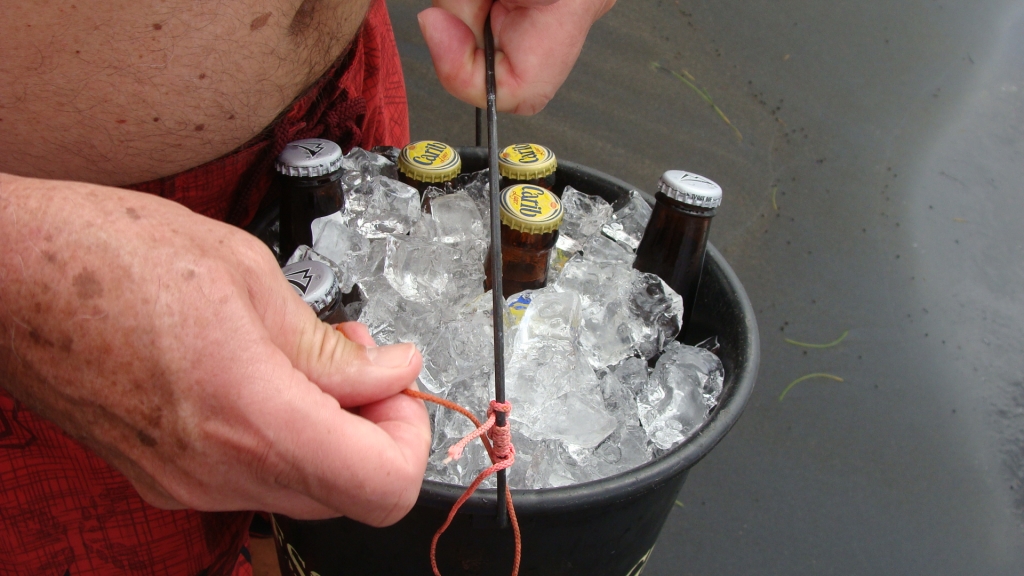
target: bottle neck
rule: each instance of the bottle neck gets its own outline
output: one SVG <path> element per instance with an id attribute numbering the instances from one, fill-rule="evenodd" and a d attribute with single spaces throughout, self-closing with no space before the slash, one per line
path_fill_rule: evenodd
<path id="1" fill-rule="evenodd" d="M 692 216 L 710 218 L 716 215 L 717 207 L 704 207 L 696 206 L 679 201 L 659 191 L 655 196 L 658 205 L 664 205 L 673 209 Z"/>
<path id="2" fill-rule="evenodd" d="M 279 174 L 278 175 L 287 185 L 297 187 L 309 187 L 309 188 L 321 186 L 339 180 L 345 171 L 340 169 L 331 173 L 317 177 L 306 177 L 290 176 Z"/>

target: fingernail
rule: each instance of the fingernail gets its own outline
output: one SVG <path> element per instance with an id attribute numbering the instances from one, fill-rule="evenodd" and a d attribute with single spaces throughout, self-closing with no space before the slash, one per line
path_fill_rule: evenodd
<path id="1" fill-rule="evenodd" d="M 401 368 L 409 365 L 415 351 L 415 346 L 410 343 L 403 343 L 371 348 L 367 348 L 366 352 L 372 364 L 379 367 L 386 368 Z"/>

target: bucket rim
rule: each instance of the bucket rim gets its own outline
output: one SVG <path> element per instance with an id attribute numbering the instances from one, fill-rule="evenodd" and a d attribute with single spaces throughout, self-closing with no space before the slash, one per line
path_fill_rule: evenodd
<path id="1" fill-rule="evenodd" d="M 724 279 L 738 306 L 743 322 L 739 332 L 743 338 L 736 344 L 747 352 L 747 360 L 733 376 L 733 385 L 726 390 L 710 417 L 691 437 L 666 454 L 638 468 L 598 480 L 558 488 L 538 489 L 513 489 L 512 494 L 517 514 L 555 514 L 583 507 L 598 506 L 639 497 L 645 493 L 687 471 L 720 442 L 738 420 L 752 394 L 758 371 L 760 355 L 759 334 L 753 307 L 738 277 L 719 251 L 709 242 L 707 248 L 707 263 L 715 274 Z M 465 487 L 424 479 L 417 504 L 437 508 L 449 508 L 465 492 Z M 594 169 L 560 158 L 558 171 L 571 173 L 588 180 L 610 184 L 624 194 L 636 190 L 652 205 L 654 196 L 619 179 Z M 493 489 L 480 489 L 467 500 L 459 513 L 483 515 L 495 511 L 497 491 Z M 465 147 L 457 148 L 465 163 L 485 160 L 487 148 Z"/>

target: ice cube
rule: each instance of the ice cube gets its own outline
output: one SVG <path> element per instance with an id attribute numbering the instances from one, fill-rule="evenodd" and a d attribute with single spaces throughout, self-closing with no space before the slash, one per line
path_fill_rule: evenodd
<path id="1" fill-rule="evenodd" d="M 561 203 L 564 209 L 564 215 L 554 249 L 550 252 L 548 272 L 549 282 L 554 280 L 566 262 L 573 256 L 581 252 L 585 243 L 606 223 L 610 220 L 612 213 L 611 205 L 600 197 L 588 195 L 580 192 L 570 186 L 566 186 L 561 195 Z"/>
<path id="2" fill-rule="evenodd" d="M 436 237 L 436 225 L 430 213 L 424 212 L 418 220 L 409 231 L 409 236 L 420 238 L 430 241 Z"/>
<path id="3" fill-rule="evenodd" d="M 546 404 L 530 427 L 529 435 L 536 439 L 547 438 L 561 440 L 567 445 L 581 448 L 592 449 L 605 440 L 618 427 L 615 417 L 608 413 L 600 399 L 590 394 L 571 391 Z"/>
<path id="4" fill-rule="evenodd" d="M 473 430 L 474 426 L 468 418 L 453 410 L 444 409 L 436 411 L 433 421 L 433 433 L 432 452 L 428 466 L 428 479 L 433 474 L 437 480 L 467 486 L 483 468 L 491 464 L 481 441 L 475 440 L 468 445 L 459 460 L 445 463 L 448 449 Z M 493 359 L 490 365 L 465 377 L 452 382 L 446 393 L 446 399 L 465 407 L 483 422 L 489 403 L 489 399 L 493 397 Z M 516 438 L 523 439 L 513 428 L 514 444 L 518 447 L 526 445 L 515 442 Z M 517 453 L 517 466 L 520 460 Z"/>
<path id="5" fill-rule="evenodd" d="M 557 291 L 572 292 L 578 294 L 584 306 L 592 304 L 599 305 L 612 301 L 625 299 L 631 291 L 632 275 L 630 268 L 606 262 L 592 260 L 583 255 L 578 255 L 568 261 L 553 286 Z"/>
<path id="6" fill-rule="evenodd" d="M 602 226 L 601 231 L 605 235 L 631 251 L 635 252 L 643 235 L 644 231 L 652 213 L 652 209 L 637 190 L 630 190 L 629 198 L 625 205 L 614 212 L 611 222 Z"/>
<path id="7" fill-rule="evenodd" d="M 565 235 L 559 234 L 554 247 L 550 252 L 549 257 L 547 279 L 547 284 L 553 284 L 557 279 L 565 264 L 574 256 L 578 254 L 582 251 L 582 244 Z"/>
<path id="8" fill-rule="evenodd" d="M 598 372 L 598 378 L 599 390 L 604 403 L 604 406 L 608 413 L 613 415 L 620 426 L 640 427 L 638 408 L 634 394 L 624 385 L 615 372 L 605 369 Z"/>
<path id="9" fill-rule="evenodd" d="M 629 302 L 630 313 L 639 320 L 631 325 L 633 331 L 632 336 L 636 350 L 645 358 L 652 358 L 679 334 L 682 325 L 683 311 L 682 298 L 658 276 L 633 270 L 633 279 Z"/>
<path id="10" fill-rule="evenodd" d="M 653 455 L 652 446 L 648 439 L 646 432 L 639 425 L 631 426 L 620 426 L 603 442 L 594 449 L 592 458 L 588 460 L 588 464 L 594 471 L 595 477 L 604 478 L 629 471 L 644 465 L 652 459 Z"/>
<path id="11" fill-rule="evenodd" d="M 559 234 L 568 236 L 577 241 L 582 243 L 599 231 L 601 227 L 611 219 L 613 213 L 612 206 L 601 197 L 582 193 L 570 186 L 565 186 L 561 196 L 561 204 L 564 210 L 564 215 L 562 223 L 559 228 Z"/>
<path id="12" fill-rule="evenodd" d="M 464 173 L 459 175 L 449 183 L 448 187 L 451 192 L 464 192 L 473 200 L 485 222 L 489 222 L 490 206 L 490 193 L 489 170 L 485 169 L 480 171 L 469 173 Z M 489 234 L 489 225 L 484 224 L 485 233 Z"/>
<path id="13" fill-rule="evenodd" d="M 631 286 L 632 270 L 619 264 L 592 261 L 584 254 L 573 258 L 566 265 L 553 287 L 557 290 L 579 295 L 581 303 L 582 327 L 579 338 L 580 348 L 593 367 L 598 368 L 616 363 L 630 354 L 633 348 L 633 317 L 629 309 L 627 297 Z"/>
<path id="14" fill-rule="evenodd" d="M 581 249 L 581 258 L 586 261 L 607 265 L 614 266 L 621 269 L 629 269 L 635 259 L 635 254 L 627 250 L 617 243 L 603 236 L 593 236 L 585 243 Z"/>
<path id="15" fill-rule="evenodd" d="M 484 383 L 481 387 L 485 391 L 490 388 L 486 383 L 486 375 L 493 373 L 494 359 L 493 336 L 493 322 L 490 310 L 476 307 L 468 307 L 466 312 L 454 320 L 443 323 L 436 335 L 423 349 L 424 366 L 420 379 L 426 388 L 436 394 L 447 394 L 453 383 L 469 379 L 479 374 Z"/>
<path id="16" fill-rule="evenodd" d="M 435 337 L 444 320 L 444 308 L 435 306 L 399 297 L 395 311 L 396 315 L 392 318 L 392 324 L 397 342 L 414 342 L 420 350 L 429 343 Z"/>
<path id="17" fill-rule="evenodd" d="M 507 364 L 506 379 L 507 394 L 517 405 L 511 417 L 530 427 L 549 402 L 570 391 L 582 392 L 596 387 L 596 376 L 584 357 L 580 353 L 576 344 L 581 318 L 579 298 L 573 293 L 544 289 L 533 292 L 532 299 L 516 331 L 515 338 Z"/>
<path id="18" fill-rule="evenodd" d="M 515 346 L 515 350 L 526 350 L 539 346 L 543 346 L 550 341 L 559 341 L 570 345 L 577 340 L 582 319 L 581 312 L 581 302 L 577 293 L 547 289 L 533 291 L 531 300 L 520 323 Z"/>
<path id="19" fill-rule="evenodd" d="M 637 397 L 640 419 L 652 442 L 660 449 L 667 450 L 688 438 L 703 424 L 721 392 L 724 373 L 721 363 L 717 356 L 704 349 L 682 345 L 674 340 L 667 347 L 658 361 L 647 385 Z"/>
<path id="20" fill-rule="evenodd" d="M 451 270 L 456 267 L 459 253 L 451 247 L 414 237 L 404 237 L 390 236 L 387 238 L 384 275 L 393 288 L 406 299 L 422 303 L 434 302 L 446 294 L 446 288 L 451 278 Z"/>
<path id="21" fill-rule="evenodd" d="M 448 244 L 465 241 L 471 239 L 481 239 L 485 238 L 483 222 L 480 213 L 472 199 L 466 193 L 460 192 L 435 198 L 431 201 L 431 215 L 435 223 L 436 228 L 437 240 Z"/>
<path id="22" fill-rule="evenodd" d="M 410 186 L 384 176 L 375 176 L 360 182 L 351 189 L 346 191 L 346 203 L 344 215 L 350 226 L 368 238 L 383 238 L 390 234 L 404 234 L 412 228 L 421 216 L 419 192 Z"/>
<path id="23" fill-rule="evenodd" d="M 343 294 L 349 292 L 355 283 L 360 280 L 368 267 L 368 261 L 371 257 L 370 241 L 348 226 L 341 212 L 315 219 L 312 224 L 313 250 L 334 262 L 342 273 L 339 278 L 340 288 Z"/>
<path id="24" fill-rule="evenodd" d="M 425 215 L 429 215 L 431 210 L 431 205 L 434 199 L 441 197 L 449 193 L 440 188 L 431 186 L 426 187 L 421 195 L 421 209 Z"/>
<path id="25" fill-rule="evenodd" d="M 398 302 L 402 297 L 390 284 L 386 279 L 381 276 L 364 279 L 358 285 L 361 294 L 365 295 L 365 303 L 358 317 L 358 321 L 366 325 L 371 335 L 378 345 L 392 344 L 397 342 L 393 320 L 398 311 Z"/>
<path id="26" fill-rule="evenodd" d="M 611 369 L 624 388 L 630 392 L 634 397 L 640 394 L 647 386 L 650 372 L 647 361 L 636 357 L 630 357 L 623 360 Z"/>
<path id="27" fill-rule="evenodd" d="M 532 459 L 524 477 L 525 483 L 525 488 L 536 489 L 563 487 L 578 483 L 572 471 L 565 463 L 559 452 L 559 445 L 558 441 L 548 440 L 550 441 L 539 442 L 531 453 Z"/>
<path id="28" fill-rule="evenodd" d="M 344 157 L 342 161 L 342 167 L 345 171 L 357 173 L 361 175 L 366 179 L 382 175 L 393 179 L 397 179 L 397 167 L 391 160 L 384 156 L 358 147 L 354 147 Z"/>

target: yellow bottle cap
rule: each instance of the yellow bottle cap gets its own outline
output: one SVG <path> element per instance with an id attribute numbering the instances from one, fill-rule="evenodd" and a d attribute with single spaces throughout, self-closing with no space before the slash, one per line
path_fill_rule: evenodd
<path id="1" fill-rule="evenodd" d="M 450 146 L 441 142 L 426 140 L 412 143 L 403 148 L 398 160 L 398 170 L 413 180 L 429 183 L 446 182 L 459 174 L 461 169 L 461 159 L 458 153 Z"/>
<path id="2" fill-rule="evenodd" d="M 499 155 L 499 175 L 515 180 L 531 180 L 545 177 L 553 173 L 557 167 L 557 160 L 554 153 L 547 147 L 535 144 L 515 144 L 505 148 Z"/>
<path id="3" fill-rule="evenodd" d="M 500 201 L 500 218 L 501 222 L 512 229 L 532 234 L 543 234 L 557 230 L 563 218 L 564 211 L 557 196 L 545 189 L 537 186 L 526 184 L 520 184 L 506 188 L 501 192 Z"/>

